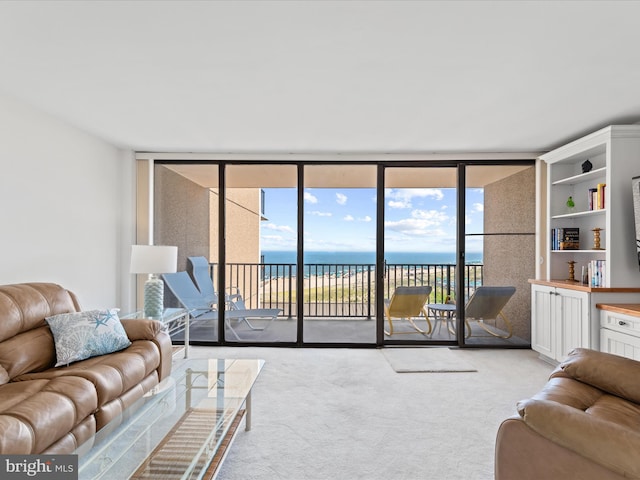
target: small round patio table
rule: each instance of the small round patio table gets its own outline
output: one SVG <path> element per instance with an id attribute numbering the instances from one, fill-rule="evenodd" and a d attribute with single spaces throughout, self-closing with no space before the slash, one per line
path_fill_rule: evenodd
<path id="1" fill-rule="evenodd" d="M 435 332 L 437 327 L 439 332 L 443 322 L 446 325 L 448 334 L 451 335 L 456 333 L 454 320 L 457 307 L 455 304 L 450 304 L 428 304 L 426 305 L 428 312 L 432 312 L 434 319 L 434 324 L 431 336 Z"/>

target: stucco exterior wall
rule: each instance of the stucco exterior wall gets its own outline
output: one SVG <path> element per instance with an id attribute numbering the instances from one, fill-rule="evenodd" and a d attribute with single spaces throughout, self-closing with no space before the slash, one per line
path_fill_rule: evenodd
<path id="1" fill-rule="evenodd" d="M 526 235 L 488 235 L 484 237 L 484 272 L 483 285 L 510 286 L 516 286 L 516 292 L 505 308 L 504 313 L 511 321 L 514 327 L 514 335 L 528 341 L 531 340 L 530 318 L 531 314 L 531 301 L 529 279 L 535 277 L 535 166 L 508 177 L 484 187 L 484 234 L 498 233 L 521 234 Z"/>
<path id="2" fill-rule="evenodd" d="M 212 263 L 218 263 L 218 230 L 219 190 L 202 187 L 162 165 L 156 165 L 154 181 L 154 244 L 178 246 L 178 271 L 187 270 L 187 256 L 204 256 Z M 225 235 L 226 255 L 227 264 L 241 263 L 257 264 L 260 260 L 260 188 L 229 188 L 226 193 L 226 210 L 227 222 Z M 228 268 L 226 278 L 240 288 L 247 283 L 242 269 L 233 269 L 233 278 Z M 242 293 L 248 305 L 257 307 L 259 300 L 248 295 L 249 291 L 256 292 L 256 288 L 248 289 Z M 170 292 L 165 292 L 166 297 L 165 306 L 178 306 Z M 217 275 L 214 275 L 213 281 L 217 291 Z M 246 271 L 255 272 L 255 268 Z"/>
<path id="3" fill-rule="evenodd" d="M 187 256 L 209 256 L 210 236 L 210 220 L 209 191 L 161 165 L 156 165 L 154 179 L 154 243 L 160 245 L 178 245 L 178 271 L 187 270 Z"/>

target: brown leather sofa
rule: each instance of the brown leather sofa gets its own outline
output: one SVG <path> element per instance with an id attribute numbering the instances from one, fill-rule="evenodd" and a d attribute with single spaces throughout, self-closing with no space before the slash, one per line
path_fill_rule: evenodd
<path id="1" fill-rule="evenodd" d="M 73 452 L 78 446 L 91 439 L 95 433 L 113 419 L 117 419 L 126 407 L 130 405 L 170 374 L 172 357 L 171 340 L 159 321 L 148 320 L 120 320 L 132 345 L 123 350 L 83 360 L 61 367 L 55 367 L 56 353 L 53 335 L 44 318 L 54 315 L 81 311 L 75 295 L 58 285 L 49 283 L 27 283 L 0 286 L 0 454 L 57 454 Z"/>
<path id="2" fill-rule="evenodd" d="M 571 479 L 590 480 L 602 480 L 630 478 L 640 478 L 640 366 L 640 362 L 614 355 L 586 349 L 574 349 L 552 374 L 546 386 L 532 398 L 518 403 L 518 415 L 504 421 L 499 428 L 496 441 L 495 476 L 496 480 L 567 480 Z"/>

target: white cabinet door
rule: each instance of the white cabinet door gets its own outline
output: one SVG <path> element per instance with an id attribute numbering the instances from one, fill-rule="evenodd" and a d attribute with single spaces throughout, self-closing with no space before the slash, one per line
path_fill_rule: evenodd
<path id="1" fill-rule="evenodd" d="M 591 344 L 590 337 L 590 313 L 589 294 L 585 292 L 557 288 L 554 300 L 556 302 L 557 322 L 560 331 L 557 339 L 556 358 L 558 361 L 563 360 L 567 356 L 569 352 L 575 348 L 590 348 Z"/>
<path id="2" fill-rule="evenodd" d="M 532 314 L 531 323 L 532 333 L 531 335 L 532 349 L 554 360 L 555 356 L 556 346 L 555 322 L 553 319 L 552 311 L 555 306 L 555 288 L 541 285 L 533 285 L 532 286 Z"/>

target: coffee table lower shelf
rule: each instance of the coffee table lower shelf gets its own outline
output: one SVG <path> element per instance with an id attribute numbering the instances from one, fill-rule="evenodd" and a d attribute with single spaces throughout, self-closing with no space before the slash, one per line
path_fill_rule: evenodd
<path id="1" fill-rule="evenodd" d="M 172 480 L 182 478 L 194 458 L 205 459 L 197 454 L 209 435 L 211 412 L 197 409 L 190 409 L 150 455 L 144 463 L 130 478 L 130 480 Z M 238 412 L 208 465 L 201 465 L 199 470 L 207 468 L 202 479 L 209 480 L 215 478 L 247 410 L 243 409 Z M 213 441 L 217 444 L 219 439 L 214 437 Z"/>

